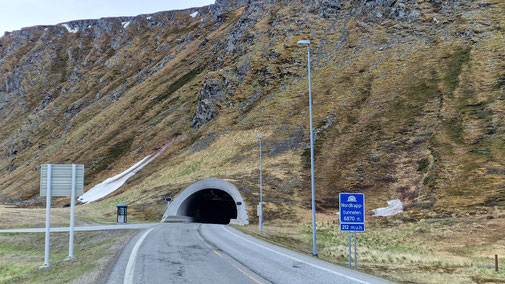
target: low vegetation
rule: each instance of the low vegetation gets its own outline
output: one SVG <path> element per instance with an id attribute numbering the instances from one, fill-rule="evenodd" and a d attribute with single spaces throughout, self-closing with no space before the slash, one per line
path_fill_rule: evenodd
<path id="1" fill-rule="evenodd" d="M 498 211 L 488 217 L 452 218 L 440 218 L 421 220 L 417 222 L 405 222 L 401 214 L 390 217 L 373 218 L 367 222 L 366 232 L 358 233 L 358 270 L 401 283 L 505 283 L 505 255 L 502 255 L 505 250 L 505 237 L 502 233 L 505 228 L 505 212 Z M 309 254 L 312 254 L 312 223 L 307 221 L 302 223 L 282 222 L 265 222 L 263 231 L 259 233 L 257 224 L 236 228 L 268 241 Z M 318 254 L 320 258 L 345 267 L 348 267 L 348 233 L 339 231 L 338 216 L 318 214 L 317 231 Z M 499 271 L 495 271 L 494 254 L 501 256 Z M 351 263 L 354 267 L 354 255 Z M 306 212 L 308 217 L 311 212 Z"/>
<path id="2" fill-rule="evenodd" d="M 44 233 L 0 233 L 0 283 L 95 283 L 103 281 L 108 275 L 109 271 L 114 263 L 114 259 L 128 241 L 135 231 L 126 231 L 114 230 L 112 231 L 76 232 L 75 236 L 74 259 L 63 261 L 68 255 L 68 233 L 51 233 L 51 240 L 50 267 L 46 269 L 38 268 L 44 263 Z"/>

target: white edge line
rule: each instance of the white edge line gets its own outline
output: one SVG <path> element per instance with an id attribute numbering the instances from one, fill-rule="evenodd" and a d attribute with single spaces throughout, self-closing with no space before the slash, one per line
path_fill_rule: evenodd
<path id="1" fill-rule="evenodd" d="M 134 275 L 135 263 L 138 251 L 144 240 L 150 232 L 156 228 L 157 227 L 154 227 L 145 232 L 137 242 L 134 247 L 130 255 L 125 271 L 124 279 L 123 284 L 130 284 L 134 283 L 133 280 Z"/>
<path id="2" fill-rule="evenodd" d="M 240 236 L 230 231 L 223 226 L 225 225 L 221 225 L 222 228 L 229 233 L 233 235 L 250 243 L 263 248 L 270 251 L 286 257 L 306 264 L 313 267 L 332 273 L 349 279 L 355 281 L 366 284 L 370 284 L 371 283 L 365 281 L 354 278 L 350 276 L 345 275 L 323 267 L 316 265 L 288 255 L 282 253 L 269 248 L 258 244 Z"/>

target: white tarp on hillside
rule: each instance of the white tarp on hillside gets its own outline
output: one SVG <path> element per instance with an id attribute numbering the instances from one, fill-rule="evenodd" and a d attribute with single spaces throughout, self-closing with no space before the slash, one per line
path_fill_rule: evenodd
<path id="1" fill-rule="evenodd" d="M 156 153 L 148 156 L 143 159 L 125 171 L 113 177 L 107 179 L 101 183 L 96 185 L 92 188 L 83 194 L 78 200 L 82 203 L 87 203 L 95 201 L 104 197 L 115 191 L 123 185 L 127 180 L 138 172 L 144 167 L 160 155 L 170 144 L 168 144 L 163 147 Z"/>
<path id="2" fill-rule="evenodd" d="M 390 216 L 403 212 L 403 206 L 402 202 L 398 199 L 394 199 L 396 200 L 391 200 L 387 201 L 388 206 L 386 207 L 379 208 L 371 210 L 375 213 L 374 214 L 373 216 Z"/>

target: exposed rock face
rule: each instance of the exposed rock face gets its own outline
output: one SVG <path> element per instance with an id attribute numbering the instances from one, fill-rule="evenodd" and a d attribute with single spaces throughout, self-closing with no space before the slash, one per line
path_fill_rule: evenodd
<path id="1" fill-rule="evenodd" d="M 405 20 L 409 22 L 413 22 L 417 20 L 421 15 L 420 11 L 416 9 L 418 4 L 417 1 L 407 0 L 402 0 L 398 1 L 394 0 L 377 0 L 373 1 L 367 0 L 362 0 L 358 2 L 354 11 L 356 15 L 366 17 L 371 20 L 374 18 L 387 18 L 399 20 Z"/>
<path id="2" fill-rule="evenodd" d="M 210 8 L 211 13 L 216 16 L 220 15 L 228 11 L 233 10 L 242 6 L 245 6 L 251 0 L 216 0 L 214 5 L 211 5 Z"/>
<path id="3" fill-rule="evenodd" d="M 207 123 L 217 116 L 217 114 L 222 104 L 228 96 L 233 91 L 233 87 L 225 77 L 221 75 L 213 73 L 209 73 L 207 76 L 199 93 L 196 110 L 192 122 L 192 127 L 199 128 Z"/>
<path id="4" fill-rule="evenodd" d="M 25 94 L 25 90 L 22 84 L 23 74 L 23 72 L 20 72 L 16 70 L 12 75 L 6 77 L 5 80 L 4 88 L 4 92 L 9 93 L 11 93 L 19 95 L 23 95 Z"/>

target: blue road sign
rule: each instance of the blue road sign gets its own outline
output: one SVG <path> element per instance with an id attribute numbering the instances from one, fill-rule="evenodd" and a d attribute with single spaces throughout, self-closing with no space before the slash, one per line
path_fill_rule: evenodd
<path id="1" fill-rule="evenodd" d="M 365 231 L 365 198 L 363 193 L 339 193 L 340 211 L 340 231 L 353 231 L 360 232 Z"/>

